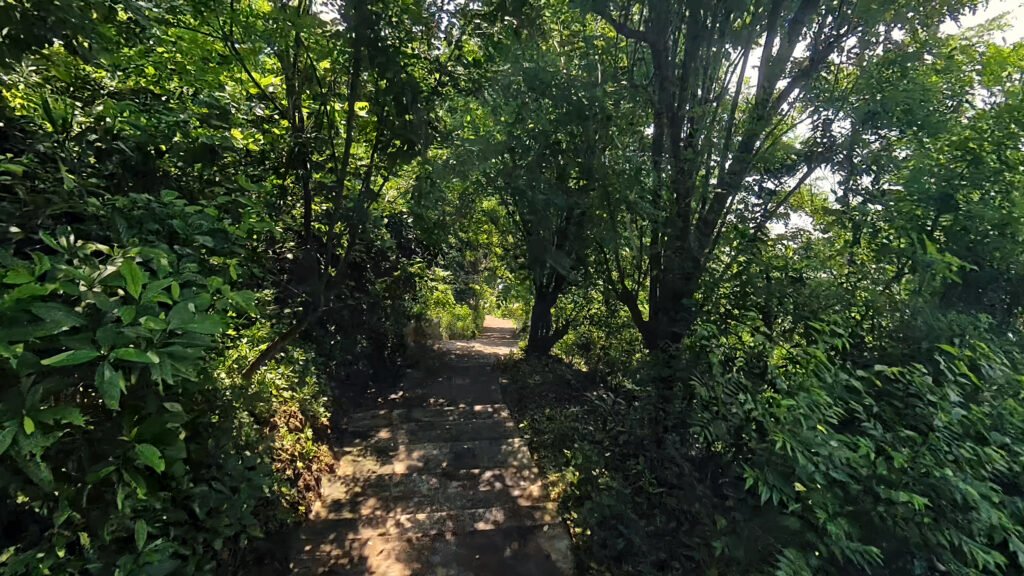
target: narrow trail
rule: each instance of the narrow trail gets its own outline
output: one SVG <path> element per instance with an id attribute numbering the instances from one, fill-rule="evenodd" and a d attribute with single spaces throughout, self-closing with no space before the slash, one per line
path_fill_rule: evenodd
<path id="1" fill-rule="evenodd" d="M 381 409 L 353 414 L 348 420 L 348 430 L 333 476 L 325 481 L 323 497 L 302 529 L 292 567 L 295 574 L 418 576 L 567 576 L 573 573 L 569 536 L 501 396 L 495 359 L 516 347 L 514 328 L 509 322 L 489 317 L 478 340 L 442 342 L 439 364 L 408 374 L 397 391 L 379 399 Z"/>

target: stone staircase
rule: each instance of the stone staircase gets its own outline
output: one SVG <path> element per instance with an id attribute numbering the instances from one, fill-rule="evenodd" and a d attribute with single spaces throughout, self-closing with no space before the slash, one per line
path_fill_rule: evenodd
<path id="1" fill-rule="evenodd" d="M 501 398 L 492 353 L 458 349 L 459 344 L 448 343 L 449 350 L 438 378 L 410 378 L 394 407 L 354 414 L 348 419 L 346 440 L 340 452 L 335 475 L 325 481 L 322 499 L 301 531 L 293 565 L 294 574 L 418 576 L 499 576 L 510 575 L 565 576 L 573 573 L 570 540 L 522 438 Z"/>

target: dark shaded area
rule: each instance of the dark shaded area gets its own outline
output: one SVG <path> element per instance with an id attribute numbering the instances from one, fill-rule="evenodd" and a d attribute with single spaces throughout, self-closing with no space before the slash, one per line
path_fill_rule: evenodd
<path id="1" fill-rule="evenodd" d="M 296 574 L 358 574 L 399 576 L 428 573 L 561 576 L 572 570 L 568 536 L 545 489 L 544 482 L 501 397 L 494 359 L 515 349 L 518 343 L 514 326 L 489 318 L 479 340 L 443 342 L 420 356 L 416 364 L 400 382 L 381 385 L 357 402 L 362 410 L 344 417 L 335 474 L 325 479 L 322 501 L 296 536 L 293 566 Z"/>

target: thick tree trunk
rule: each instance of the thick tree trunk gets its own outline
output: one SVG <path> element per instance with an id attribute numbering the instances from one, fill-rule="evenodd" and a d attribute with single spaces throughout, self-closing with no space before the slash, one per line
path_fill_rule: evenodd
<path id="1" fill-rule="evenodd" d="M 558 343 L 569 332 L 569 323 L 564 323 L 560 326 L 556 326 L 553 319 L 553 310 L 561 294 L 565 289 L 568 280 L 559 274 L 552 282 L 538 282 L 534 288 L 534 300 L 532 306 L 526 352 L 527 356 L 540 357 L 549 355 L 554 345 Z"/>
<path id="2" fill-rule="evenodd" d="M 553 308 L 557 302 L 558 294 L 554 294 L 548 291 L 536 291 L 531 311 L 529 330 L 526 352 L 528 356 L 547 356 L 556 342 L 552 337 L 555 331 L 553 323 Z"/>
<path id="3" fill-rule="evenodd" d="M 696 299 L 703 273 L 703 265 L 698 259 L 686 256 L 688 250 L 684 244 L 682 248 L 675 246 L 666 260 L 673 262 L 666 265 L 658 291 L 659 301 L 657 307 L 657 314 L 650 317 L 648 348 L 652 351 L 681 343 L 689 334 L 697 320 L 699 311 Z"/>

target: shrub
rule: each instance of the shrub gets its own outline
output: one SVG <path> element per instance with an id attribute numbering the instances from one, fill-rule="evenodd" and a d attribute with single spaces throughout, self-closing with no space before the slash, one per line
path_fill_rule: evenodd
<path id="1" fill-rule="evenodd" d="M 414 312 L 415 319 L 423 328 L 424 336 L 429 338 L 454 339 L 470 339 L 478 334 L 483 322 L 483 315 L 474 311 L 469 305 L 457 303 L 452 285 L 447 282 L 448 278 L 442 271 L 435 269 L 424 275 L 419 283 L 420 301 Z"/>
<path id="2" fill-rule="evenodd" d="M 333 457 L 327 446 L 330 428 L 330 409 L 323 371 L 309 344 L 303 343 L 290 347 L 248 382 L 238 375 L 272 336 L 268 323 L 262 322 L 229 337 L 230 346 L 216 370 L 217 385 L 223 389 L 233 409 L 234 436 L 240 447 L 251 451 L 270 461 L 273 467 L 273 491 L 279 497 L 280 517 L 267 519 L 273 529 L 307 515 L 319 494 L 320 480 L 333 464 Z"/>
<path id="3" fill-rule="evenodd" d="M 9 574 L 67 573 L 116 569 L 121 573 L 173 574 L 206 573 L 239 563 L 238 550 L 289 515 L 281 506 L 279 493 L 287 483 L 273 468 L 288 460 L 294 466 L 315 460 L 307 424 L 284 425 L 289 434 L 253 431 L 281 401 L 273 397 L 298 390 L 307 397 L 296 403 L 317 419 L 324 415 L 308 388 L 270 383 L 283 374 L 271 371 L 252 385 L 272 396 L 268 399 L 224 385 L 212 368 L 219 351 L 217 337 L 240 311 L 252 307 L 252 293 L 233 291 L 221 277 L 197 274 L 197 267 L 160 248 L 107 246 L 79 240 L 66 229 L 55 238 L 42 234 L 45 247 L 26 253 L 32 260 L 3 253 L 3 287 L 0 291 L 0 373 L 6 383 L 0 408 L 0 456 L 4 504 L 0 562 Z M 296 456 L 281 455 L 281 444 L 300 446 L 304 452 Z M 300 444 L 288 434 L 303 436 Z"/>
<path id="4" fill-rule="evenodd" d="M 762 325 L 702 326 L 684 356 L 649 363 L 636 372 L 604 379 L 600 389 L 574 402 L 521 402 L 520 418 L 543 467 L 553 476 L 564 514 L 577 542 L 582 566 L 600 574 L 1004 574 L 1024 571 L 1024 486 L 1021 481 L 1024 458 L 1024 363 L 1014 343 L 967 337 L 932 347 L 930 356 L 898 366 L 851 364 L 846 334 L 822 323 L 810 328 L 811 339 L 803 344 L 774 343 Z M 528 398 L 533 388 L 554 386 L 539 375 L 556 373 L 532 368 L 512 372 L 510 385 Z"/>
<path id="5" fill-rule="evenodd" d="M 627 313 L 620 307 L 604 307 L 602 302 L 596 301 L 571 330 L 555 347 L 556 351 L 570 362 L 605 377 L 611 377 L 633 371 L 642 359 L 642 342 Z"/>
<path id="6" fill-rule="evenodd" d="M 715 545 L 723 557 L 750 558 L 753 548 L 772 553 L 779 574 L 842 573 L 851 569 L 876 574 L 981 573 L 1015 573 L 1024 569 L 1024 504 L 1021 480 L 1024 432 L 1022 361 L 1013 348 L 972 339 L 936 347 L 929 361 L 892 367 L 881 365 L 859 368 L 841 360 L 847 342 L 844 333 L 819 324 L 817 343 L 791 349 L 778 347 L 764 377 L 758 379 L 706 348 L 713 361 L 708 375 L 694 380 L 692 428 L 692 449 L 717 453 L 732 463 L 728 474 L 742 477 L 744 490 L 729 496 Z"/>

